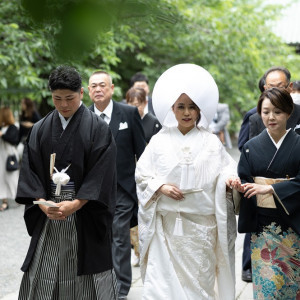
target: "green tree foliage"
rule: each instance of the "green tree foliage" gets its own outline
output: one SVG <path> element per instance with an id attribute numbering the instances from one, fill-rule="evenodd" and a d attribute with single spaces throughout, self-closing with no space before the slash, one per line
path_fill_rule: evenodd
<path id="1" fill-rule="evenodd" d="M 162 38 L 160 32 L 154 32 L 145 52 L 155 58 L 155 63 L 144 67 L 145 72 L 152 75 L 154 79 L 165 69 L 176 63 L 186 62 L 199 64 L 209 70 L 217 82 L 220 92 L 220 100 L 230 105 L 232 117 L 232 130 L 236 131 L 239 129 L 241 117 L 246 111 L 255 106 L 259 95 L 258 82 L 265 71 L 272 66 L 277 65 L 285 66 L 290 69 L 293 78 L 299 78 L 300 70 L 295 67 L 295 63 L 300 61 L 300 56 L 295 54 L 295 49 L 287 46 L 272 33 L 267 21 L 277 17 L 280 11 L 280 7 L 272 6 L 264 7 L 261 1 L 249 0 L 200 1 L 188 0 L 173 1 L 181 14 L 181 18 L 169 35 L 165 33 Z"/>
<path id="2" fill-rule="evenodd" d="M 154 19 L 167 21 L 169 10 L 164 16 L 169 4 L 159 4 L 159 0 L 155 0 L 146 5 L 143 1 L 72 1 L 24 0 L 20 3 L 16 0 L 3 0 L 0 4 L 0 35 L 2 42 L 0 50 L 0 64 L 2 72 L 2 77 L 0 83 L 0 103 L 11 103 L 14 99 L 19 99 L 26 94 L 39 102 L 48 100 L 51 105 L 50 94 L 47 89 L 47 79 L 51 70 L 59 64 L 69 64 L 77 67 L 83 77 L 86 87 L 88 76 L 96 69 L 102 69 L 110 72 L 114 80 L 121 83 L 121 77 L 117 68 L 122 62 L 118 55 L 128 50 L 142 49 L 145 44 L 138 35 L 134 34 L 129 21 L 139 18 L 141 22 L 150 22 Z M 147 63 L 153 60 L 145 54 L 137 53 L 136 60 Z M 115 92 L 116 98 L 121 99 L 123 91 L 117 85 Z"/>
<path id="3" fill-rule="evenodd" d="M 43 92 L 46 88 L 45 76 L 49 73 L 49 67 L 46 62 L 50 60 L 51 56 L 50 47 L 41 30 L 32 30 L 29 26 L 28 18 L 25 16 L 23 11 L 16 1 L 0 1 L 0 37 L 1 41 L 0 56 L 0 68 L 1 72 L 0 85 L 0 98 L 2 102 L 13 101 L 26 93 L 31 93 L 37 89 L 39 92 L 39 97 L 43 96 Z"/>
<path id="4" fill-rule="evenodd" d="M 282 65 L 290 69 L 293 78 L 300 78 L 299 56 L 294 53 L 294 49 L 287 46 L 272 33 L 269 27 L 269 21 L 278 16 L 281 7 L 264 6 L 262 1 L 254 0 L 118 0 L 23 0 L 20 5 L 19 0 L 2 0 L 0 4 L 0 36 L 1 40 L 0 57 L 1 76 L 0 81 L 0 100 L 5 101 L 19 99 L 25 94 L 40 102 L 51 102 L 47 88 L 47 79 L 51 70 L 59 64 L 71 64 L 78 68 L 83 77 L 86 87 L 89 74 L 96 69 L 102 69 L 111 73 L 116 86 L 115 98 L 121 100 L 129 87 L 129 79 L 137 70 L 148 74 L 152 86 L 162 72 L 176 63 L 196 63 L 209 70 L 217 82 L 220 92 L 220 100 L 230 105 L 232 116 L 232 130 L 237 131 L 242 115 L 249 109 L 255 106 L 259 93 L 257 85 L 265 70 L 274 65 Z"/>

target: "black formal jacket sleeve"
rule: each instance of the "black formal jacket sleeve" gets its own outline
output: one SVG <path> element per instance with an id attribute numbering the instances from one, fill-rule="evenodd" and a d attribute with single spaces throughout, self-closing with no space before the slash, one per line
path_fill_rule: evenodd
<path id="1" fill-rule="evenodd" d="M 115 168 L 116 152 L 116 147 L 110 130 L 106 123 L 82 105 L 76 112 L 68 126 L 71 126 L 71 122 L 76 118 L 76 114 L 81 113 L 82 117 L 78 119 L 79 124 L 65 148 L 73 147 L 71 166 L 75 184 L 75 198 L 89 200 L 87 204 L 76 212 L 76 224 L 78 239 L 78 275 L 99 273 L 112 268 L 111 249 L 111 229 L 115 206 L 116 196 L 116 172 Z M 26 204 L 24 216 L 28 232 L 32 236 L 31 243 L 22 270 L 27 271 L 34 253 L 40 233 L 46 218 L 44 214 L 32 201 L 36 198 L 50 199 L 50 156 L 53 148 L 51 135 L 53 124 L 53 119 L 56 112 L 55 110 L 33 126 L 25 144 L 16 199 L 17 203 Z"/>

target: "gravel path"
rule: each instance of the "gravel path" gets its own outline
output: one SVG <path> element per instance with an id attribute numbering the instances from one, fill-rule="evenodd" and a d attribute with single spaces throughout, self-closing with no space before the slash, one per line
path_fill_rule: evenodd
<path id="1" fill-rule="evenodd" d="M 0 249 L 1 253 L 0 264 L 0 299 L 6 295 L 15 292 L 19 287 L 23 273 L 20 269 L 28 249 L 30 239 L 27 233 L 23 217 L 24 206 L 19 206 L 12 201 L 9 201 L 10 208 L 4 212 L 0 212 L 0 227 L 1 231 L 0 236 Z"/>

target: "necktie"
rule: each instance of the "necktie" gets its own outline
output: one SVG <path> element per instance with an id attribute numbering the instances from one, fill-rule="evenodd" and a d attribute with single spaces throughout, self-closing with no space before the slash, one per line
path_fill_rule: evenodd
<path id="1" fill-rule="evenodd" d="M 105 118 L 105 114 L 103 113 L 101 113 L 100 116 L 104 121 Z"/>

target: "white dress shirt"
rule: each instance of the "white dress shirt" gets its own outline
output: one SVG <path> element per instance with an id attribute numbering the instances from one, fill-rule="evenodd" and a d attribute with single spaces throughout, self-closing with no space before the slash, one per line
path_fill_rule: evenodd
<path id="1" fill-rule="evenodd" d="M 106 123 L 109 124 L 111 120 L 112 115 L 113 105 L 112 99 L 111 99 L 108 105 L 104 110 L 104 111 L 101 112 L 101 111 L 97 109 L 96 105 L 94 103 L 94 110 L 95 114 L 99 116 L 103 113 L 105 114 L 104 118 L 103 118 Z"/>

